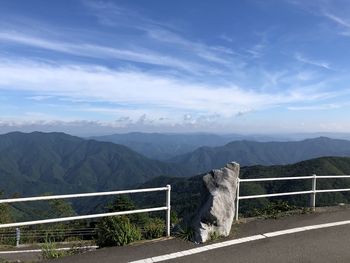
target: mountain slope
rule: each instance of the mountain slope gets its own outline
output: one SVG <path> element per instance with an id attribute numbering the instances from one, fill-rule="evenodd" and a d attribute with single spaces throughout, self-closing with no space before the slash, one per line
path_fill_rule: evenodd
<path id="1" fill-rule="evenodd" d="M 176 166 L 149 159 L 123 146 L 105 142 L 99 142 L 92 140 L 87 140 L 61 133 L 44 133 L 36 132 L 27 134 L 17 132 L 0 135 L 0 190 L 4 190 L 8 195 L 17 192 L 24 195 L 40 194 L 46 192 L 60 193 L 94 191 L 127 188 L 161 175 L 182 176 L 187 175 L 184 170 Z"/>
<path id="2" fill-rule="evenodd" d="M 237 141 L 229 143 L 224 146 L 216 147 L 202 147 L 190 153 L 178 156 L 169 160 L 169 162 L 177 164 L 187 168 L 194 174 L 221 167 L 231 161 L 235 161 L 239 163 L 243 166 L 248 165 L 255 165 L 259 164 L 264 165 L 287 164 L 294 163 L 304 160 L 325 156 L 350 156 L 350 141 L 331 139 L 324 137 L 314 139 L 310 139 L 294 142 L 263 142 L 241 141 Z"/>
<path id="3" fill-rule="evenodd" d="M 128 147 L 152 159 L 165 160 L 184 153 L 190 152 L 201 146 L 216 146 L 223 145 L 232 140 L 232 136 L 226 137 L 213 134 L 196 133 L 194 134 L 173 134 L 151 133 L 144 133 L 134 132 L 132 133 L 108 135 L 104 136 L 92 137 L 92 139 L 120 144 Z"/>
<path id="4" fill-rule="evenodd" d="M 324 157 L 305 161 L 290 165 L 260 166 L 262 165 L 242 167 L 240 173 L 240 178 L 279 177 L 305 176 L 314 174 L 321 175 L 339 175 L 350 174 L 350 157 Z M 200 191 L 203 186 L 202 175 L 193 177 L 183 178 L 159 177 L 151 180 L 140 187 L 153 187 L 161 185 L 171 184 L 172 188 L 172 207 L 182 218 L 195 210 L 200 202 Z M 242 183 L 240 189 L 240 195 L 254 195 L 268 193 L 289 192 L 298 191 L 311 190 L 311 180 L 298 180 L 294 181 L 280 181 L 253 183 Z M 240 204 L 240 212 L 245 213 L 249 215 L 254 209 L 265 206 L 271 201 L 280 200 L 287 200 L 296 205 L 301 206 L 309 206 L 309 195 L 300 195 L 296 196 L 278 197 L 280 198 L 242 200 Z M 350 192 L 339 192 L 337 193 L 327 193 L 317 194 L 317 206 L 331 205 L 335 205 L 339 203 L 348 203 L 350 200 Z M 317 181 L 317 189 L 350 188 L 350 179 L 322 179 Z M 142 199 L 136 200 L 140 205 L 164 203 L 164 198 L 158 194 L 147 194 Z"/>

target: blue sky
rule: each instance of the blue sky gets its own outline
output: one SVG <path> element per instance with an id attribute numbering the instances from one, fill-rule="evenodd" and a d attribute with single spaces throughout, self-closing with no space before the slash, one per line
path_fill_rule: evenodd
<path id="1" fill-rule="evenodd" d="M 104 133 L 134 131 L 249 133 L 338 132 L 348 132 L 350 128 L 350 73 L 350 1 L 253 0 L 241 1 L 171 1 L 153 0 L 103 1 L 81 0 L 41 1 L 1 0 L 0 8 L 0 132 L 15 130 L 56 130 L 74 133 Z"/>

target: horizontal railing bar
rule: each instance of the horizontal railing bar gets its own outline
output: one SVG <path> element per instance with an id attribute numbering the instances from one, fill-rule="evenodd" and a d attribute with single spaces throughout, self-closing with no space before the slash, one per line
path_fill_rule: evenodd
<path id="1" fill-rule="evenodd" d="M 341 192 L 350 191 L 350 188 L 346 189 L 328 189 L 320 190 L 316 190 L 316 193 L 320 193 L 335 192 Z"/>
<path id="2" fill-rule="evenodd" d="M 98 196 L 117 195 L 122 194 L 137 193 L 150 192 L 161 191 L 165 191 L 169 189 L 166 187 L 161 187 L 159 188 L 149 188 L 145 189 L 127 190 L 116 191 L 102 192 L 88 193 L 76 194 L 56 195 L 48 196 L 32 197 L 20 198 L 4 199 L 0 200 L 0 204 L 3 203 L 14 203 L 18 202 L 39 201 L 48 200 L 67 199 L 71 198 L 92 197 Z"/>
<path id="3" fill-rule="evenodd" d="M 251 182 L 268 181 L 272 181 L 289 180 L 294 180 L 311 179 L 315 177 L 313 176 L 302 176 L 300 177 L 285 177 L 267 178 L 262 178 L 244 179 L 239 179 L 240 182 Z"/>
<path id="4" fill-rule="evenodd" d="M 316 176 L 317 179 L 325 179 L 340 178 L 350 178 L 350 175 L 323 175 L 321 176 Z"/>
<path id="5" fill-rule="evenodd" d="M 16 223 L 0 224 L 0 228 L 15 227 L 31 225 L 40 224 L 54 223 L 61 222 L 77 220 L 86 219 L 98 218 L 112 216 L 124 215 L 140 213 L 159 211 L 167 210 L 169 208 L 165 206 L 166 207 L 160 207 L 144 209 L 132 210 L 116 212 L 105 213 L 88 215 L 76 216 L 51 219 L 49 219 L 32 221 L 20 222 Z"/>
<path id="6" fill-rule="evenodd" d="M 318 176 L 318 175 L 316 176 L 309 176 L 291 177 L 283 177 L 265 178 L 261 178 L 243 179 L 239 179 L 240 182 L 253 182 L 268 181 L 272 181 L 289 180 L 296 180 L 311 179 L 316 177 L 318 179 L 330 179 L 335 178 L 333 179 L 340 178 L 350 178 L 350 175 L 324 175 Z"/>
<path id="7" fill-rule="evenodd" d="M 311 191 L 307 191 L 291 192 L 284 193 L 266 194 L 259 195 L 245 196 L 239 196 L 239 200 L 248 199 L 260 198 L 267 197 L 288 196 L 286 195 L 296 195 L 307 194 L 314 193 L 314 191 L 309 190 Z"/>

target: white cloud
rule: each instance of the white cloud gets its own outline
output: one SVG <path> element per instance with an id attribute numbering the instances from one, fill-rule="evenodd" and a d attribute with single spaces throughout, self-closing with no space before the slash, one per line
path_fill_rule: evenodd
<path id="1" fill-rule="evenodd" d="M 140 47 L 136 49 L 120 49 L 112 47 L 97 45 L 86 43 L 71 43 L 60 41 L 47 40 L 43 38 L 16 32 L 8 32 L 0 31 L 0 41 L 11 42 L 49 50 L 57 52 L 68 53 L 66 54 L 81 56 L 96 58 L 113 59 L 117 59 L 148 64 L 171 67 L 182 70 L 185 70 L 190 72 L 201 71 L 206 71 L 206 68 L 194 62 L 191 62 L 160 54 Z"/>
<path id="2" fill-rule="evenodd" d="M 331 70 L 331 68 L 328 62 L 314 60 L 307 58 L 304 56 L 298 53 L 295 55 L 295 59 L 303 63 L 312 65 L 318 67 L 325 68 L 323 69 Z"/>
<path id="3" fill-rule="evenodd" d="M 46 96 L 40 95 L 42 96 L 31 96 L 26 99 L 37 101 L 41 101 L 46 100 L 53 98 L 53 96 Z"/>
<path id="4" fill-rule="evenodd" d="M 342 107 L 341 105 L 333 104 L 323 104 L 319 105 L 303 106 L 293 106 L 287 107 L 288 110 L 295 111 L 316 111 L 323 110 L 338 109 Z"/>
<path id="5" fill-rule="evenodd" d="M 176 32 L 184 32 L 176 26 L 165 22 L 156 21 L 148 17 L 146 14 L 140 13 L 135 10 L 127 9 L 108 1 L 102 1 L 97 3 L 92 1 L 85 1 L 84 3 L 103 25 L 106 25 L 119 28 L 122 27 L 131 28 L 146 33 L 149 38 L 154 41 L 155 40 L 160 45 L 167 43 L 171 44 L 171 48 L 177 50 L 177 54 L 179 54 L 181 50 L 187 52 L 187 59 L 193 56 L 203 59 L 208 62 L 220 64 L 227 67 L 231 67 L 238 64 L 238 58 L 234 57 L 234 65 L 228 56 L 237 55 L 237 53 L 228 47 L 208 45 L 200 41 L 190 39 Z M 230 40 L 229 36 L 222 35 L 221 39 Z"/>
<path id="6" fill-rule="evenodd" d="M 177 113 L 180 120 L 185 113 L 194 113 L 198 115 L 209 115 L 218 114 L 224 118 L 230 118 L 240 112 L 244 112 L 248 109 L 258 110 L 290 103 L 305 101 L 313 101 L 328 98 L 335 94 L 327 92 L 321 92 L 315 93 L 313 88 L 302 87 L 275 93 L 263 93 L 233 85 L 219 86 L 208 85 L 198 82 L 198 83 L 137 71 L 131 71 L 113 70 L 98 66 L 76 65 L 52 65 L 30 61 L 14 62 L 0 60 L 0 89 L 24 91 L 31 92 L 38 96 L 57 96 L 75 100 L 107 102 L 118 104 L 116 111 L 130 112 L 135 111 L 156 115 L 157 118 L 168 117 L 174 118 Z M 164 116 L 163 112 L 170 116 Z"/>
<path id="7" fill-rule="evenodd" d="M 328 18 L 339 25 L 341 25 L 342 26 L 350 29 L 350 22 L 349 22 L 343 18 L 340 17 L 328 12 L 326 12 L 325 11 L 324 16 Z"/>
<path id="8" fill-rule="evenodd" d="M 229 36 L 228 35 L 223 33 L 223 34 L 220 35 L 219 38 L 228 42 L 232 43 L 233 42 L 233 38 Z"/>

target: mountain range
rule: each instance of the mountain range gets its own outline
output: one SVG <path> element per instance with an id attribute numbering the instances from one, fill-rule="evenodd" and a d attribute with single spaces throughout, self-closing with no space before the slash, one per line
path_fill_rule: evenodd
<path id="1" fill-rule="evenodd" d="M 184 167 L 193 174 L 204 172 L 211 169 L 223 167 L 227 162 L 235 161 L 239 163 L 243 166 L 256 165 L 258 164 L 265 165 L 290 164 L 314 158 L 326 156 L 350 156 L 350 141 L 344 140 L 332 139 L 325 137 L 320 137 L 313 139 L 308 139 L 301 141 L 277 142 L 271 142 L 237 141 L 231 142 L 223 146 L 213 147 L 201 147 L 192 152 L 172 158 L 168 162 Z"/>
<path id="2" fill-rule="evenodd" d="M 288 164 L 313 158 L 325 156 L 350 156 L 350 141 L 331 139 L 323 137 L 295 142 L 269 142 L 235 141 L 219 147 L 201 147 L 189 153 L 172 158 L 166 162 L 150 159 L 124 146 L 112 143 L 80 138 L 62 133 L 43 133 L 39 132 L 27 133 L 14 132 L 0 135 L 0 189 L 7 194 L 33 195 L 47 192 L 58 193 L 72 193 L 129 188 L 135 187 L 159 176 L 174 177 L 188 177 L 217 168 L 223 167 L 227 163 L 233 161 L 239 162 L 243 166 L 260 164 L 265 165 Z M 210 135 L 202 135 L 197 138 L 198 143 L 204 138 L 215 138 Z M 156 133 L 150 137 L 155 138 Z M 160 144 L 162 139 L 158 139 Z"/>
<path id="3" fill-rule="evenodd" d="M 131 132 L 133 133 L 115 134 L 102 136 L 90 137 L 90 139 L 94 139 L 100 141 L 112 142 L 114 143 L 123 145 L 152 159 L 165 160 L 172 158 L 176 156 L 191 152 L 200 147 L 205 146 L 211 147 L 224 145 L 232 141 L 239 140 L 267 141 L 276 140 L 286 140 L 286 138 L 280 137 L 275 137 L 259 135 L 249 135 L 230 134 L 222 135 L 206 133 L 193 133 L 175 134 L 155 133 L 151 133 Z"/>
<path id="4" fill-rule="evenodd" d="M 56 194 L 90 192 L 141 187 L 172 185 L 172 201 L 176 210 L 180 215 L 188 211 L 193 211 L 198 200 L 200 188 L 202 187 L 201 176 L 193 176 L 212 169 L 223 167 L 227 162 L 235 161 L 241 163 L 241 177 L 246 178 L 261 176 L 271 177 L 280 176 L 291 176 L 316 174 L 350 174 L 350 157 L 326 157 L 304 161 L 302 160 L 323 156 L 350 156 L 350 141 L 330 139 L 323 137 L 295 142 L 269 142 L 235 141 L 219 147 L 200 147 L 192 152 L 172 158 L 166 162 L 150 159 L 124 146 L 112 143 L 80 138 L 62 133 L 43 133 L 39 132 L 27 133 L 14 132 L 0 135 L 0 190 L 8 197 L 13 195 L 20 196 L 32 196 L 50 192 Z M 274 184 L 267 183 L 253 184 L 240 188 L 243 194 L 301 190 L 310 188 L 310 182 L 298 182 L 290 183 L 279 182 Z M 76 204 L 79 212 L 87 212 L 106 203 L 106 200 L 97 200 L 83 201 Z M 350 200 L 350 193 L 335 193 L 331 195 L 323 194 L 326 198 L 321 200 L 324 204 Z M 334 182 L 318 182 L 318 186 L 326 188 L 343 187 L 350 187 L 350 181 L 345 179 Z M 164 200 L 163 195 L 138 199 L 138 203 L 143 205 L 144 200 L 153 206 L 158 202 Z M 307 197 L 294 197 L 293 201 L 299 204 L 306 202 Z M 248 204 L 259 205 L 266 204 L 266 200 L 252 201 Z M 242 209 L 248 210 L 248 206 L 242 203 Z"/>
<path id="5" fill-rule="evenodd" d="M 0 189 L 8 194 L 18 193 L 25 196 L 49 192 L 56 193 L 73 193 L 128 188 L 147 181 L 158 176 L 184 176 L 189 174 L 183 169 L 173 164 L 169 164 L 147 158 L 140 154 L 135 152 L 124 146 L 106 142 L 98 142 L 94 140 L 87 140 L 62 133 L 43 133 L 39 132 L 27 133 L 14 132 L 0 136 Z"/>

